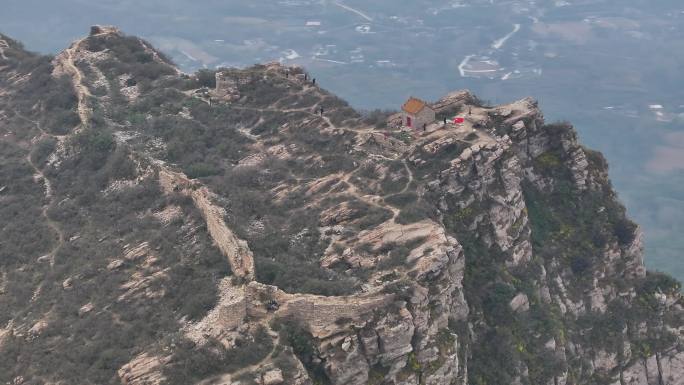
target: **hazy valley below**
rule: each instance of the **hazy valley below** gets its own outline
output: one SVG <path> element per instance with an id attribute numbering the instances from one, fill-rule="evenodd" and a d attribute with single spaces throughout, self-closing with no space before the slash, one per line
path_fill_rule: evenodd
<path id="1" fill-rule="evenodd" d="M 571 4 L 560 0 L 545 7 L 522 3 L 406 3 L 399 14 L 383 12 L 383 6 L 333 2 L 284 1 L 230 6 L 208 3 L 201 9 L 204 19 L 180 4 L 77 3 L 79 9 L 99 9 L 108 23 L 146 25 L 146 39 L 111 25 L 86 26 L 52 55 L 31 52 L 13 35 L 0 34 L 0 384 L 232 385 L 684 385 L 684 298 L 676 278 L 645 266 L 644 230 L 653 256 L 665 245 L 675 254 L 678 217 L 679 111 L 668 101 L 653 101 L 646 83 L 651 74 L 621 67 L 617 77 L 591 75 L 596 67 L 579 49 L 622 33 L 642 40 L 647 29 L 626 16 L 594 16 L 606 3 Z M 74 26 L 68 6 L 50 15 L 53 24 Z M 572 6 L 593 10 L 579 22 L 568 19 Z M 663 258 L 661 269 L 676 274 L 679 260 Z M 642 228 L 632 219 L 641 213 L 653 219 Z M 145 23 L 150 17 L 172 17 L 175 23 Z M 180 37 L 183 25 L 194 27 L 199 35 Z M 210 26 L 218 20 L 230 29 L 219 34 Z M 661 66 L 653 78 L 673 75 Z M 453 25 L 458 16 L 473 25 Z M 12 13 L 31 5 L 14 3 Z"/>
<path id="2" fill-rule="evenodd" d="M 674 273 L 680 279 L 684 278 L 684 266 L 681 262 L 684 240 L 678 235 L 684 231 L 684 129 L 684 92 L 681 65 L 684 60 L 684 8 L 679 1 L 614 0 L 532 1 L 451 0 L 445 1 L 326 1 L 304 0 L 261 1 L 207 1 L 200 4 L 182 1 L 98 1 L 64 0 L 56 2 L 29 1 L 7 1 L 0 15 L 1 31 L 23 41 L 29 49 L 55 54 L 94 23 L 112 24 L 151 41 L 186 71 L 204 67 L 243 66 L 275 60 L 304 66 L 326 87 L 361 109 L 388 108 L 397 109 L 409 94 L 432 100 L 451 90 L 467 88 L 496 104 L 532 95 L 538 99 L 549 120 L 572 120 L 587 145 L 603 152 L 609 160 L 611 177 L 630 213 L 645 229 L 647 262 L 650 267 Z"/>

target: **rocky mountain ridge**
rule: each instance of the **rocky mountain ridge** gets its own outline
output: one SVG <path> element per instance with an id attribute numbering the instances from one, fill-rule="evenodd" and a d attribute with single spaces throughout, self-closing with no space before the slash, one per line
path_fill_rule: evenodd
<path id="1" fill-rule="evenodd" d="M 535 100 L 526 99 L 502 106 L 487 106 L 467 91 L 455 92 L 432 104 L 441 118 L 468 111 L 466 123 L 418 133 L 396 130 L 393 118 L 361 116 L 340 99 L 307 81 L 304 69 L 277 64 L 183 74 L 149 44 L 110 27 L 93 27 L 91 34 L 50 60 L 28 53 L 18 43 L 2 36 L 1 75 L 3 165 L 8 164 L 0 179 L 9 219 L 26 227 L 5 225 L 1 271 L 0 304 L 8 314 L 1 319 L 0 354 L 5 357 L 0 380 L 12 383 L 397 384 L 683 384 L 682 304 L 679 284 L 665 275 L 645 273 L 639 229 L 627 219 L 608 181 L 606 160 L 579 144 L 575 130 L 568 123 L 546 124 Z"/>

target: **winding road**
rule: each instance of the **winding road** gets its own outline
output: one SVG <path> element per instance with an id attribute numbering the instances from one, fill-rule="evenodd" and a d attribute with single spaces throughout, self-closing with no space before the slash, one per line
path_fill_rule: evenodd
<path id="1" fill-rule="evenodd" d="M 359 10 L 351 7 L 339 1 L 337 1 L 333 3 L 339 7 L 356 14 L 366 20 L 370 22 L 374 21 L 371 17 Z"/>

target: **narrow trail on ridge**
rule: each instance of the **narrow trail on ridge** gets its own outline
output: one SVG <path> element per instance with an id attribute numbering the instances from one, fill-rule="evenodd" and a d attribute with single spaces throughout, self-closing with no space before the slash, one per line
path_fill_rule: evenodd
<path id="1" fill-rule="evenodd" d="M 228 228 L 223 218 L 223 209 L 212 202 L 213 194 L 203 185 L 201 188 L 184 191 L 192 197 L 196 207 L 200 210 L 204 218 L 211 237 L 219 249 L 228 259 L 234 274 L 249 281 L 254 279 L 254 263 L 251 251 L 245 241 L 240 239 Z M 89 90 L 83 83 L 84 75 L 74 62 L 74 53 L 81 45 L 85 39 L 81 39 L 74 43 L 65 51 L 64 60 L 60 61 L 65 71 L 71 74 L 72 83 L 77 95 L 78 103 L 78 111 L 80 122 L 79 128 L 87 128 L 91 111 L 87 105 L 87 98 L 92 96 Z M 191 186 L 190 180 L 182 173 L 172 171 L 160 164 L 161 170 L 160 177 L 164 176 L 172 190 L 179 186 Z"/>
<path id="2" fill-rule="evenodd" d="M 319 96 L 317 101 L 313 106 L 297 108 L 279 108 L 274 104 L 264 107 L 236 106 L 229 107 L 240 110 L 249 110 L 263 112 L 294 113 L 301 112 L 313 117 L 319 118 L 324 121 L 331 130 L 336 131 L 340 130 L 344 131 L 353 132 L 357 134 L 371 134 L 375 132 L 375 128 L 371 127 L 356 129 L 348 127 L 338 127 L 327 115 L 318 112 L 320 103 L 324 100 Z M 392 205 L 385 202 L 383 196 L 368 194 L 363 194 L 351 180 L 354 173 L 362 166 L 360 165 L 356 169 L 344 175 L 341 181 L 345 182 L 349 187 L 345 192 L 369 205 L 377 208 L 390 210 L 393 214 L 392 221 L 394 221 L 399 214 L 400 210 Z M 407 174 L 407 183 L 399 193 L 405 193 L 410 187 L 414 179 L 413 173 L 404 158 L 402 162 Z M 368 157 L 380 159 L 392 162 L 399 160 L 378 154 L 368 154 Z M 256 141 L 259 137 L 250 133 L 248 129 L 243 128 L 239 130 L 244 135 Z M 300 95 L 310 90 L 313 86 L 309 86 L 297 93 Z M 276 76 L 283 76 L 276 73 Z"/>
<path id="3" fill-rule="evenodd" d="M 45 256 L 49 261 L 51 267 L 54 267 L 56 254 L 60 248 L 65 244 L 65 237 L 64 233 L 57 222 L 51 219 L 48 213 L 48 209 L 52 205 L 53 195 L 53 189 L 50 181 L 40 168 L 36 165 L 31 157 L 31 153 L 30 150 L 26 157 L 26 161 L 34 171 L 34 178 L 43 182 L 45 191 L 46 203 L 42 208 L 41 212 L 42 216 L 46 219 L 46 223 L 51 230 L 58 235 L 58 240 L 54 247 Z M 39 122 L 30 119 L 15 111 L 15 114 L 20 118 L 34 125 L 41 133 L 37 139 L 39 139 L 46 136 L 55 138 L 59 141 L 55 136 L 48 133 L 41 127 Z"/>
<path id="4" fill-rule="evenodd" d="M 400 194 L 405 193 L 409 188 L 414 179 L 414 175 L 405 159 L 402 159 L 402 163 L 406 171 L 408 176 L 408 180 L 405 186 L 399 193 Z"/>
<path id="5" fill-rule="evenodd" d="M 87 108 L 86 98 L 92 96 L 88 88 L 83 83 L 83 73 L 76 67 L 74 60 L 74 52 L 82 43 L 86 39 L 81 39 L 72 44 L 69 48 L 64 51 L 65 52 L 66 60 L 62 62 L 66 71 L 71 73 L 72 79 L 72 83 L 77 94 L 78 104 L 78 112 L 81 123 L 80 127 L 82 128 L 86 127 L 89 119 L 90 111 L 88 107 Z"/>

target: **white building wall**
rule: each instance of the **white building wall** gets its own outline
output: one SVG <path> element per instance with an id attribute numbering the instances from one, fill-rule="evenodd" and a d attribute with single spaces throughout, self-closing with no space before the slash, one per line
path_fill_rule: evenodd
<path id="1" fill-rule="evenodd" d="M 435 111 L 429 108 L 423 108 L 419 113 L 415 115 L 403 112 L 402 118 L 402 122 L 403 126 L 408 127 L 408 118 L 411 118 L 412 123 L 411 127 L 418 130 L 422 130 L 424 124 L 429 125 L 435 121 Z"/>
<path id="2" fill-rule="evenodd" d="M 424 124 L 429 125 L 435 121 L 435 111 L 430 108 L 425 107 L 417 115 L 415 120 L 417 124 L 415 126 L 416 129 L 422 129 Z"/>

